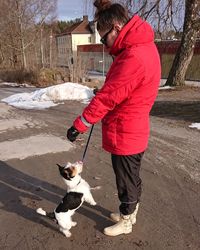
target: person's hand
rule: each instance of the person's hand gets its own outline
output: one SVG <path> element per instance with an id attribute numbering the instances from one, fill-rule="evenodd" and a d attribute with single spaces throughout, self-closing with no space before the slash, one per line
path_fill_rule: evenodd
<path id="1" fill-rule="evenodd" d="M 70 140 L 72 142 L 74 142 L 79 134 L 79 132 L 73 125 L 72 127 L 68 129 L 67 133 L 67 137 L 69 141 Z"/>

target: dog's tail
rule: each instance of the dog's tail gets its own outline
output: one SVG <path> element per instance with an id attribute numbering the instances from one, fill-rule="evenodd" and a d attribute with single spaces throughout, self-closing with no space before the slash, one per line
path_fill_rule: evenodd
<path id="1" fill-rule="evenodd" d="M 91 190 L 99 190 L 103 187 L 99 186 L 94 186 L 96 187 L 90 187 Z"/>
<path id="2" fill-rule="evenodd" d="M 39 208 L 35 211 L 39 214 L 45 216 L 53 220 L 57 219 L 55 217 L 55 216 L 54 212 L 50 212 L 50 213 L 47 212 L 41 208 Z"/>

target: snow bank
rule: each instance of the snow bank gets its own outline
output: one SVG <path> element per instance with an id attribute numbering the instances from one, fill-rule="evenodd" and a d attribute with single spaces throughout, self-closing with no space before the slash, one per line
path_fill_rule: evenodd
<path id="1" fill-rule="evenodd" d="M 62 84 L 45 88 L 44 89 L 40 89 L 30 93 L 19 93 L 3 99 L 1 101 L 18 108 L 29 109 L 45 109 L 50 107 L 55 106 L 66 100 L 70 100 L 87 101 L 87 100 L 92 98 L 93 97 L 93 93 L 92 89 L 91 89 L 86 86 L 81 85 L 77 83 L 74 83 L 68 82 L 63 84 Z"/>

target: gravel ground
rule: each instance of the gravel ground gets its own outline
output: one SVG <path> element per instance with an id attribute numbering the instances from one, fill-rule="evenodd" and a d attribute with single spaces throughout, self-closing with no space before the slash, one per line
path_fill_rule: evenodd
<path id="1" fill-rule="evenodd" d="M 71 230 L 72 238 L 66 238 L 59 232 L 56 224 L 36 214 L 35 208 L 42 207 L 49 211 L 53 210 L 65 192 L 65 186 L 58 173 L 56 163 L 72 162 L 81 159 L 88 134 L 81 135 L 79 139 L 69 151 L 67 147 L 51 153 L 51 148 L 61 140 L 65 140 L 66 128 L 70 126 L 73 120 L 85 106 L 77 102 L 66 102 L 62 105 L 44 111 L 28 110 L 20 110 L 12 108 L 0 103 L 1 116 L 0 120 L 0 145 L 10 145 L 11 152 L 16 146 L 21 147 L 18 140 L 24 140 L 28 147 L 22 147 L 23 151 L 29 151 L 28 157 L 20 160 L 18 157 L 0 161 L 1 178 L 0 183 L 0 249 L 5 250 L 17 249 L 21 250 L 38 249 L 59 250 L 70 249 L 81 250 L 96 249 L 100 250 L 107 249 L 120 250 L 118 249 L 173 250 L 200 249 L 200 134 L 200 130 L 189 128 L 190 123 L 200 122 L 200 88 L 193 88 L 187 87 L 183 89 L 160 91 L 156 102 L 151 113 L 151 134 L 148 149 L 145 154 L 142 164 L 141 174 L 143 182 L 143 194 L 136 224 L 133 228 L 132 234 L 119 236 L 114 238 L 103 235 L 103 228 L 113 224 L 109 217 L 109 213 L 118 209 L 118 202 L 114 176 L 111 166 L 110 155 L 101 149 L 101 129 L 100 124 L 96 124 L 90 143 L 82 176 L 89 182 L 92 187 L 101 186 L 101 190 L 94 190 L 93 195 L 98 205 L 94 207 L 85 204 L 74 214 L 74 220 L 78 222 L 76 227 Z M 32 149 L 26 139 L 40 135 L 47 135 L 60 140 L 49 141 L 47 145 L 38 145 L 38 151 L 45 152 L 40 154 L 36 153 L 30 154 Z M 1 124 L 6 119 L 9 129 L 5 130 L 5 123 Z M 14 126 L 15 118 L 19 127 Z M 8 125 L 10 120 L 12 126 Z"/>

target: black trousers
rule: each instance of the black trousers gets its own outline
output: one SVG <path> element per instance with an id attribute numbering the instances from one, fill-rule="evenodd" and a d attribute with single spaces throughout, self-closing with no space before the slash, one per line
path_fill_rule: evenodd
<path id="1" fill-rule="evenodd" d="M 128 215 L 134 212 L 136 206 L 140 199 L 141 193 L 141 184 L 142 182 L 140 178 L 140 169 L 142 157 L 144 153 L 140 153 L 138 154 L 122 156 L 124 155 L 116 155 L 112 154 L 111 157 L 112 160 L 112 164 L 116 178 L 116 183 L 118 192 L 118 196 L 121 203 L 119 207 L 120 213 L 124 215 Z"/>

